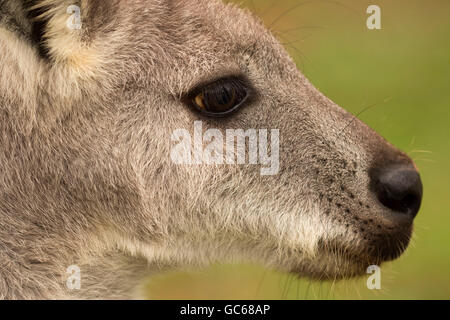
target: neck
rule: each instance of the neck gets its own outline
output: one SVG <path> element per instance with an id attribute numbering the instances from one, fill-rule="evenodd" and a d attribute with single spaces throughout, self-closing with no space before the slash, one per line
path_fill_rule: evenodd
<path id="1" fill-rule="evenodd" d="M 43 233 L 32 235 L 33 230 L 28 230 L 27 241 L 17 241 L 19 235 L 15 238 L 5 235 L 6 230 L 2 230 L 0 242 L 0 259 L 2 266 L 0 273 L 0 293 L 2 298 L 7 299 L 132 299 L 143 298 L 143 279 L 153 271 L 146 258 L 131 252 L 118 243 L 105 242 L 106 238 L 85 237 L 79 236 L 63 239 L 59 239 L 52 236 L 42 236 Z"/>

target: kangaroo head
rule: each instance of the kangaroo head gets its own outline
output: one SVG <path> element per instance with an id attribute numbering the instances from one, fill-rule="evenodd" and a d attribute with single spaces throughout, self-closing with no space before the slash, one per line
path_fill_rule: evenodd
<path id="1" fill-rule="evenodd" d="M 62 296 L 78 293 L 67 291 L 63 279 L 67 266 L 80 265 L 82 281 L 81 288 L 94 297 L 105 297 L 105 292 L 121 295 L 128 277 L 145 272 L 146 264 L 171 267 L 205 265 L 212 262 L 251 261 L 276 269 L 318 279 L 345 278 L 363 274 L 368 266 L 397 258 L 404 250 L 411 236 L 413 220 L 419 209 L 422 193 L 421 181 L 413 161 L 356 118 L 332 102 L 311 85 L 273 35 L 248 12 L 217 0 L 86 1 L 41 0 L 10 11 L 0 28 L 0 214 L 3 221 L 0 241 L 10 247 L 1 253 L 2 261 L 9 260 L 11 268 L 2 268 L 0 287 L 5 296 Z M 95 265 L 107 266 L 125 278 L 121 283 L 102 278 Z M 17 281 L 20 272 L 32 274 L 25 280 Z"/>

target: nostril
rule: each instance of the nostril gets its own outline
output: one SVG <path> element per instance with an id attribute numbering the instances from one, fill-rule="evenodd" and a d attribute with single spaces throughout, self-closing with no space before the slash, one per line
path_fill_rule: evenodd
<path id="1" fill-rule="evenodd" d="M 396 166 L 388 168 L 373 170 L 371 176 L 373 188 L 379 201 L 385 206 L 395 211 L 407 214 L 412 218 L 416 216 L 419 210 L 422 198 L 422 184 L 419 174 L 414 170 L 407 167 Z"/>

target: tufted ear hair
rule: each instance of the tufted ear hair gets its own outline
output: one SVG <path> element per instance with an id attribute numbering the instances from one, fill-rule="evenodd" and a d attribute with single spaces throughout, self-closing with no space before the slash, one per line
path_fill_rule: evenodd
<path id="1" fill-rule="evenodd" d="M 53 63 L 64 64 L 69 67 L 82 71 L 94 68 L 101 62 L 101 54 L 96 48 L 96 40 L 101 39 L 105 32 L 112 28 L 118 9 L 118 1 L 114 0 L 103 1 L 81 0 L 25 0 L 24 5 L 32 26 L 31 37 L 38 49 L 39 53 L 42 58 L 51 60 Z"/>

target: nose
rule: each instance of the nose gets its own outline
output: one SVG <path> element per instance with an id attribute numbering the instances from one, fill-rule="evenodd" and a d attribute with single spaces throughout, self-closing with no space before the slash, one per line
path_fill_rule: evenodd
<path id="1" fill-rule="evenodd" d="M 423 189 L 420 177 L 417 171 L 412 167 L 404 165 L 398 165 L 372 171 L 371 180 L 372 178 L 372 185 L 379 201 L 386 207 L 401 214 L 405 214 L 412 220 L 417 214 L 421 204 Z"/>

